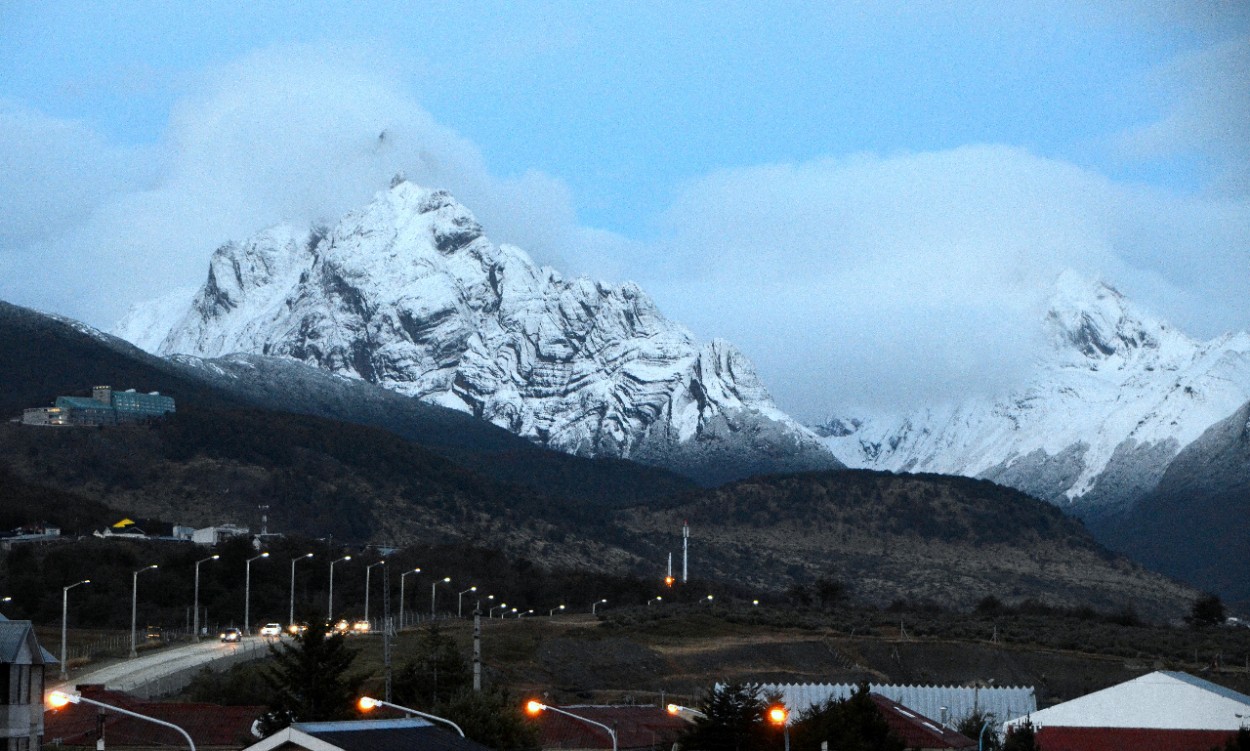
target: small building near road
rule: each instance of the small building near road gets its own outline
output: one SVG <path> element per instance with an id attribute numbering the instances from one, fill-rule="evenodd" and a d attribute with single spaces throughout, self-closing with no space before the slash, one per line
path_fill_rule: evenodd
<path id="1" fill-rule="evenodd" d="M 45 729 L 43 708 L 44 670 L 46 665 L 55 664 L 56 660 L 39 645 L 30 621 L 10 621 L 0 616 L 0 674 L 3 678 L 3 700 L 0 704 L 0 747 L 10 751 L 37 751 L 41 749 Z"/>
<path id="2" fill-rule="evenodd" d="M 870 683 L 869 691 L 887 698 L 921 715 L 953 724 L 975 712 L 992 713 L 998 718 L 1013 718 L 1036 712 L 1038 706 L 1034 687 L 909 685 Z M 849 698 L 859 688 L 852 683 L 830 684 L 807 683 L 803 684 L 762 684 L 761 695 L 779 694 L 787 707 L 796 712 L 834 700 Z"/>
<path id="3" fill-rule="evenodd" d="M 489 751 L 488 747 L 460 736 L 451 730 L 417 718 L 297 723 L 247 747 L 244 751 Z"/>
<path id="4" fill-rule="evenodd" d="M 1038 747 L 1044 751 L 1101 751 L 1105 749 L 1134 749 L 1138 751 L 1203 751 L 1222 746 L 1243 727 L 1250 727 L 1250 697 L 1227 688 L 1182 672 L 1158 671 L 1004 723 L 1004 729 L 1009 730 L 1027 721 L 1032 722 Z"/>
<path id="5" fill-rule="evenodd" d="M 617 746 L 620 751 L 643 750 L 668 751 L 680 735 L 690 727 L 688 720 L 670 714 L 666 709 L 648 705 L 562 705 L 561 709 L 613 728 L 617 735 Z M 543 750 L 584 751 L 592 749 L 612 749 L 611 737 L 600 728 L 553 712 L 545 712 L 536 721 L 540 736 L 540 745 Z"/>

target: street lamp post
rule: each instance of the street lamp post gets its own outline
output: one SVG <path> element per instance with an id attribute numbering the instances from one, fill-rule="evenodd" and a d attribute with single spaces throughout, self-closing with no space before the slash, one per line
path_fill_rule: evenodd
<path id="1" fill-rule="evenodd" d="M 133 659 L 137 657 L 136 631 L 137 627 L 137 580 L 140 573 L 158 568 L 158 564 L 153 564 L 133 572 L 132 601 L 131 647 L 129 657 Z"/>
<path id="2" fill-rule="evenodd" d="M 432 583 L 431 608 L 431 618 L 434 618 L 436 613 L 436 587 L 441 583 L 450 583 L 451 581 L 450 577 L 446 577 L 441 580 L 437 580 Z"/>
<path id="3" fill-rule="evenodd" d="M 250 567 L 252 562 L 260 559 L 269 557 L 269 552 L 262 552 L 262 554 L 246 560 L 245 593 L 245 606 L 244 633 L 250 635 Z"/>
<path id="4" fill-rule="evenodd" d="M 335 560 L 332 560 L 330 564 L 329 583 L 328 612 L 327 619 L 333 623 L 334 589 L 334 567 L 337 562 L 351 561 L 352 555 L 347 555 Z"/>
<path id="5" fill-rule="evenodd" d="M 68 591 L 77 586 L 90 583 L 90 579 L 85 579 L 70 585 L 63 587 L 63 599 L 62 618 L 61 639 L 60 680 L 68 680 L 68 674 L 66 665 L 67 655 L 67 609 Z"/>
<path id="6" fill-rule="evenodd" d="M 401 574 L 401 580 L 399 628 L 402 630 L 405 624 L 405 612 L 404 608 L 405 586 L 405 578 L 409 575 L 417 574 L 421 572 L 421 568 L 418 567 Z"/>
<path id="7" fill-rule="evenodd" d="M 364 618 L 367 623 L 369 619 L 370 579 L 371 569 L 376 566 L 385 565 L 385 560 L 368 565 L 366 568 L 366 590 L 365 595 Z"/>
<path id="8" fill-rule="evenodd" d="M 124 715 L 154 723 L 178 731 L 186 740 L 190 751 L 196 751 L 195 744 L 188 732 L 181 727 L 172 723 L 109 704 L 84 697 L 79 694 L 57 690 L 50 693 L 48 699 L 48 704 L 54 709 L 59 709 L 70 703 L 86 703 Z"/>
<path id="9" fill-rule="evenodd" d="M 461 727 L 454 722 L 448 719 L 434 715 L 428 714 L 408 707 L 395 704 L 385 701 L 366 696 L 362 696 L 358 701 L 358 706 L 362 711 L 367 712 L 379 706 L 387 707 L 427 719 L 445 723 L 455 729 L 463 739 L 465 735 Z"/>
<path id="10" fill-rule="evenodd" d="M 606 604 L 608 601 L 605 599 L 601 599 L 592 604 L 592 615 L 595 615 L 598 604 Z"/>
<path id="11" fill-rule="evenodd" d="M 463 617 L 462 611 L 463 595 L 470 592 L 476 592 L 477 588 L 475 585 L 470 587 L 470 588 L 458 593 L 458 604 L 457 615 L 459 619 Z"/>
<path id="12" fill-rule="evenodd" d="M 194 641 L 198 642 L 200 639 L 199 614 L 199 593 L 200 571 L 200 565 L 205 562 L 220 559 L 220 554 L 215 554 L 207 558 L 197 561 L 195 565 L 194 588 L 194 612 L 193 619 Z"/>
<path id="13" fill-rule="evenodd" d="M 491 607 L 488 611 L 488 618 L 493 618 L 493 610 L 503 608 L 506 613 L 507 603 L 500 603 L 499 605 Z"/>
<path id="14" fill-rule="evenodd" d="M 608 733 L 611 738 L 613 751 L 618 751 L 617 738 L 616 732 L 610 727 L 602 723 L 569 712 L 557 707 L 543 704 L 537 701 L 531 700 L 526 704 L 526 711 L 532 715 L 537 715 L 543 711 L 548 710 L 553 711 L 579 721 L 599 727 Z"/>
<path id="15" fill-rule="evenodd" d="M 784 738 L 784 751 L 790 751 L 789 721 L 789 711 L 783 704 L 777 704 L 770 707 L 767 711 L 767 718 L 772 724 L 782 727 Z"/>
<path id="16" fill-rule="evenodd" d="M 557 607 L 550 610 L 549 613 L 549 618 L 553 617 L 555 612 L 558 610 L 561 611 L 565 610 L 566 606 L 562 604 Z"/>
<path id="17" fill-rule="evenodd" d="M 294 607 L 295 585 L 295 567 L 297 562 L 311 558 L 315 555 L 311 552 L 301 556 L 291 559 L 290 596 L 289 616 L 288 621 L 288 628 L 294 624 Z"/>

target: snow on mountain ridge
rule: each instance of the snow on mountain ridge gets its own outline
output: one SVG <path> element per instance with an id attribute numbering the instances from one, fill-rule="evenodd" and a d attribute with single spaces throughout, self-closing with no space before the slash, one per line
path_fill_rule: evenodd
<path id="1" fill-rule="evenodd" d="M 1026 386 L 1000 398 L 972 398 L 903 415 L 877 415 L 861 418 L 860 425 L 842 416 L 821 429 L 826 445 L 851 466 L 902 471 L 937 472 L 989 478 L 1059 503 L 1123 505 L 1151 490 L 1175 454 L 1250 398 L 1250 333 L 1231 334 L 1200 343 L 1144 313 L 1112 287 L 1067 272 L 1058 279 L 1043 324 L 1050 337 L 1051 349 L 1037 364 Z"/>
<path id="2" fill-rule="evenodd" d="M 284 227 L 267 230 L 242 243 L 226 243 L 214 253 L 207 282 L 157 348 L 158 353 L 217 357 L 242 351 L 301 360 L 330 372 L 368 380 L 397 392 L 475 415 L 546 446 L 582 455 L 636 457 L 663 465 L 667 456 L 681 456 L 679 470 L 714 480 L 759 470 L 812 469 L 841 466 L 815 436 L 776 408 L 748 359 L 725 341 L 698 345 L 688 330 L 666 319 L 636 284 L 610 285 L 584 278 L 565 279 L 554 269 L 538 266 L 519 247 L 491 244 L 470 212 L 448 193 L 397 181 L 365 207 L 348 213 L 333 228 L 317 232 Z"/>

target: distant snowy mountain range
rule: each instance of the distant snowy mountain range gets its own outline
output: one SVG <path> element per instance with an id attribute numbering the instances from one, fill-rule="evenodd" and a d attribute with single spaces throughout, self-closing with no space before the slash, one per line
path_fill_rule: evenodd
<path id="1" fill-rule="evenodd" d="M 151 353 L 215 358 L 239 352 L 293 359 L 339 374 L 372 382 L 405 395 L 475 415 L 541 445 L 578 455 L 628 458 L 681 472 L 708 483 L 760 473 L 842 467 L 813 433 L 776 408 L 749 360 L 732 345 L 718 339 L 700 346 L 686 329 L 664 318 L 646 294 L 634 284 L 611 286 L 583 278 L 567 280 L 553 269 L 537 266 L 521 248 L 491 243 L 469 211 L 446 192 L 426 189 L 398 178 L 363 209 L 347 214 L 334 228 L 275 226 L 242 242 L 223 245 L 212 255 L 207 281 L 191 299 L 169 299 L 136 307 L 113 332 Z"/>
<path id="2" fill-rule="evenodd" d="M 215 251 L 203 287 L 134 308 L 114 333 L 155 354 L 215 358 L 241 353 L 293 360 L 479 417 L 543 446 L 582 456 L 629 458 L 713 483 L 757 474 L 850 466 L 904 472 L 934 472 L 992 479 L 1081 513 L 1101 515 L 1125 509 L 1152 492 L 1181 450 L 1250 401 L 1250 333 L 1240 332 L 1201 343 L 1142 312 L 1111 287 L 1067 272 L 1059 278 L 1044 325 L 1050 346 L 1027 386 L 1002 398 L 973 398 L 902 415 L 836 415 L 810 431 L 777 408 L 746 357 L 724 340 L 700 345 L 684 327 L 665 319 L 636 284 L 609 285 L 539 267 L 519 248 L 491 243 L 469 211 L 446 192 L 422 188 L 398 178 L 368 205 L 329 227 L 274 227 Z"/>
<path id="3" fill-rule="evenodd" d="M 1020 489 L 1079 513 L 1097 516 L 1124 510 L 1154 490 L 1176 456 L 1209 429 L 1250 402 L 1250 332 L 1231 333 L 1206 342 L 1196 341 L 1142 311 L 1109 285 L 1066 272 L 1059 278 L 1044 323 L 1050 348 L 1026 386 L 1002 398 L 972 398 L 901 415 L 835 416 L 815 428 L 829 448 L 849 466 L 908 472 L 929 472 L 981 477 Z M 1250 466 L 1230 469 L 1250 476 Z"/>

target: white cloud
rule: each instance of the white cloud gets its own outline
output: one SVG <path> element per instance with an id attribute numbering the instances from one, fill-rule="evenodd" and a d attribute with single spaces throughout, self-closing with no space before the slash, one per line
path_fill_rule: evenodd
<path id="1" fill-rule="evenodd" d="M 1179 198 L 1113 182 L 1072 165 L 1004 146 L 977 146 L 932 153 L 856 157 L 723 171 L 686 185 L 667 217 L 668 236 L 656 253 L 657 272 L 645 281 L 670 314 L 705 335 L 723 335 L 754 356 L 783 409 L 813 418 L 828 409 L 908 408 L 977 391 L 998 391 L 1017 383 L 1039 350 L 1041 318 L 1053 279 L 1067 267 L 1115 283 L 1140 302 L 1200 334 L 1250 325 L 1250 206 L 1242 202 Z"/>
<path id="2" fill-rule="evenodd" d="M 1197 155 L 1212 173 L 1211 190 L 1228 195 L 1250 196 L 1250 135 L 1246 135 L 1250 119 L 1250 88 L 1246 83 L 1250 78 L 1250 37 L 1239 37 L 1173 59 L 1148 75 L 1150 86 L 1165 103 L 1165 113 L 1160 119 L 1122 134 L 1119 145 L 1127 154 L 1145 159 L 1183 155 Z"/>
<path id="3" fill-rule="evenodd" d="M 1244 198 L 1176 195 L 1115 182 L 1093 172 L 1009 146 L 972 146 L 939 152 L 852 156 L 720 171 L 685 184 L 665 216 L 661 240 L 643 243 L 578 225 L 569 190 L 560 179 L 536 172 L 502 177 L 491 173 L 476 146 L 436 121 L 362 50 L 297 47 L 257 52 L 207 75 L 175 109 L 162 142 L 143 150 L 118 149 L 82 125 L 0 106 L 0 157 L 17 168 L 0 173 L 0 296 L 108 326 L 134 301 L 160 297 L 169 288 L 202 283 L 209 254 L 218 245 L 279 221 L 332 220 L 361 205 L 399 169 L 420 184 L 448 188 L 473 210 L 496 241 L 515 243 L 564 272 L 640 281 L 668 315 L 705 337 L 727 337 L 751 356 L 783 408 L 810 419 L 834 409 L 914 406 L 974 391 L 998 391 L 1018 382 L 1038 348 L 1038 326 L 1049 284 L 1065 267 L 1109 280 L 1142 304 L 1199 336 L 1250 325 L 1250 208 Z"/>
<path id="4" fill-rule="evenodd" d="M 172 287 L 200 284 L 213 248 L 277 222 L 335 221 L 344 213 L 363 204 L 399 170 L 422 185 L 449 189 L 471 208 L 492 235 L 529 248 L 540 258 L 567 257 L 584 235 L 575 225 L 569 193 L 561 181 L 537 172 L 507 177 L 492 176 L 475 146 L 438 122 L 371 62 L 366 52 L 356 48 L 328 49 L 299 46 L 254 53 L 206 75 L 194 94 L 177 103 L 161 144 L 137 154 L 114 149 L 83 126 L 43 118 L 33 126 L 8 118 L 0 120 L 0 142 L 8 148 L 14 134 L 39 133 L 44 141 L 37 147 L 15 142 L 31 168 L 11 177 L 4 193 L 28 197 L 0 209 L 14 233 L 0 257 L 5 275 L 0 296 L 19 302 L 37 297 L 42 306 L 107 327 L 134 301 L 157 297 Z M 134 180 L 103 179 L 109 173 L 152 173 L 142 186 Z M 33 291 L 32 284 L 51 275 L 68 282 L 56 288 Z M 42 159 L 48 151 L 63 158 Z"/>

